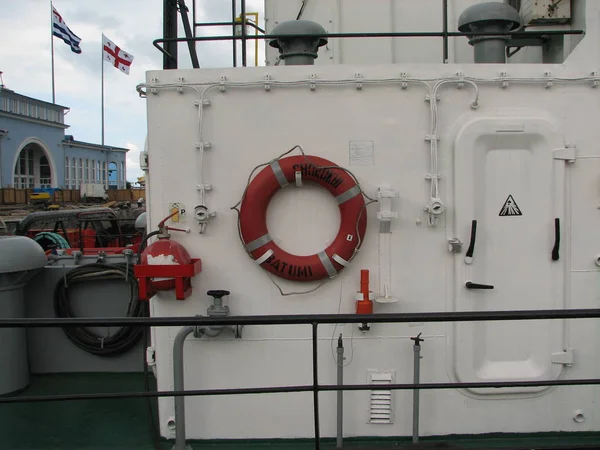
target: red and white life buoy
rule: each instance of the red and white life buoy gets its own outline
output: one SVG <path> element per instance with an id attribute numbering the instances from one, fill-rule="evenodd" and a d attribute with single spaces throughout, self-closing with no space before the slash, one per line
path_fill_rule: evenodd
<path id="1" fill-rule="evenodd" d="M 332 162 L 319 157 L 302 155 L 283 158 L 275 161 L 260 171 L 248 186 L 240 207 L 239 223 L 241 234 L 246 250 L 258 265 L 276 276 L 295 281 L 314 281 L 334 276 L 348 264 L 364 237 L 367 223 L 364 198 L 360 188 L 352 176 Z M 272 239 L 268 232 L 266 221 L 268 205 L 275 193 L 281 188 L 300 180 L 316 182 L 329 191 L 335 198 L 339 206 L 341 222 L 336 238 L 327 248 L 317 254 L 302 256 L 291 254 L 281 249 Z"/>

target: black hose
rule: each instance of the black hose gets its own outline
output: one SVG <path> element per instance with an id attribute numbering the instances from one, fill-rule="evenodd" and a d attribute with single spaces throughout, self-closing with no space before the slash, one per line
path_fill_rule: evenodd
<path id="1" fill-rule="evenodd" d="M 111 264 L 95 263 L 78 267 L 71 270 L 57 282 L 54 293 L 54 308 L 56 317 L 63 318 L 71 318 L 76 317 L 69 298 L 68 292 L 73 286 L 91 281 L 125 280 L 129 287 L 129 301 L 126 317 L 148 317 L 147 310 L 139 298 L 137 281 L 133 272 L 133 266 L 125 263 Z M 69 340 L 83 350 L 94 355 L 103 357 L 120 355 L 134 347 L 143 336 L 143 326 L 123 326 L 115 333 L 109 336 L 101 336 L 85 327 L 67 327 L 62 328 Z"/>
<path id="2" fill-rule="evenodd" d="M 156 230 L 144 235 L 138 249 L 136 262 L 139 264 L 141 263 L 141 255 L 146 246 L 148 239 L 156 235 L 161 234 L 160 230 Z"/>

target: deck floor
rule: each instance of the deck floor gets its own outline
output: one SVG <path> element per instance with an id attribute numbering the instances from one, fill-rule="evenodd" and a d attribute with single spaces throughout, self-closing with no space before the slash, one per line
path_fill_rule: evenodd
<path id="1" fill-rule="evenodd" d="M 77 449 L 96 450 L 170 450 L 174 443 L 166 441 L 157 442 L 152 436 L 146 399 L 118 399 L 114 400 L 83 400 L 60 402 L 45 402 L 10 404 L 0 404 L 0 449 L 15 450 L 73 450 Z M 600 448 L 600 433 L 568 434 L 546 434 L 523 436 L 503 436 L 428 438 L 418 447 L 413 447 L 408 439 L 346 439 L 343 447 L 354 450 L 385 449 L 445 450 L 506 448 L 535 449 L 551 448 L 562 449 L 577 446 L 584 448 Z M 29 389 L 21 396 L 61 394 L 144 391 L 143 374 L 104 374 L 67 374 L 33 375 Z M 272 450 L 305 450 L 314 449 L 314 441 L 308 439 L 288 441 L 211 441 L 191 442 L 193 449 L 245 450 L 264 448 Z M 335 448 L 335 443 L 330 439 L 323 439 L 321 448 L 325 450 Z"/>

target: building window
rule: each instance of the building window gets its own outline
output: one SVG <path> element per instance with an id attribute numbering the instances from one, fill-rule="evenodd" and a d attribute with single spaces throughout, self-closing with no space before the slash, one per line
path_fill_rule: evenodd
<path id="1" fill-rule="evenodd" d="M 123 161 L 121 161 L 120 164 L 120 183 L 122 188 L 124 188 L 126 187 L 125 178 L 125 166 Z"/>
<path id="2" fill-rule="evenodd" d="M 34 157 L 34 151 L 31 146 L 27 146 L 21 150 L 18 161 L 15 168 L 14 177 L 14 186 L 21 189 L 34 188 L 35 186 Z"/>
<path id="3" fill-rule="evenodd" d="M 84 175 L 84 183 L 88 183 L 89 179 L 89 159 L 86 158 L 85 160 Z"/>
<path id="4" fill-rule="evenodd" d="M 79 174 L 79 182 L 80 184 L 83 183 L 84 178 L 83 171 L 83 160 L 81 157 L 79 160 L 79 166 L 78 170 Z"/>
<path id="5" fill-rule="evenodd" d="M 47 158 L 44 154 L 40 159 L 39 163 L 40 173 L 40 188 L 50 188 L 52 180 L 51 179 L 51 169 Z"/>
<path id="6" fill-rule="evenodd" d="M 65 159 L 65 188 L 67 188 L 68 189 L 70 184 L 69 171 L 69 159 L 67 156 Z"/>
<path id="7" fill-rule="evenodd" d="M 71 170 L 71 188 L 74 189 L 76 188 L 76 158 L 72 158 L 71 161 L 70 172 Z"/>

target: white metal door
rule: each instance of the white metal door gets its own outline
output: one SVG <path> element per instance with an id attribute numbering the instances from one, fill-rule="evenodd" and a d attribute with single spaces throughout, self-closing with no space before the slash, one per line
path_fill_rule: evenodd
<path id="1" fill-rule="evenodd" d="M 563 247 L 558 239 L 564 228 L 564 160 L 555 159 L 557 152 L 564 144 L 554 125 L 545 119 L 533 117 L 490 117 L 470 121 L 458 134 L 454 144 L 454 171 L 455 229 L 464 242 L 462 253 L 455 256 L 454 309 L 460 311 L 524 310 L 563 308 L 565 304 Z M 454 374 L 459 381 L 497 381 L 540 380 L 557 378 L 563 367 L 552 362 L 552 354 L 562 351 L 562 321 L 527 321 L 493 322 L 455 323 L 453 332 Z M 529 387 L 509 389 L 473 389 L 473 393 L 486 395 L 539 392 L 545 388 Z"/>

